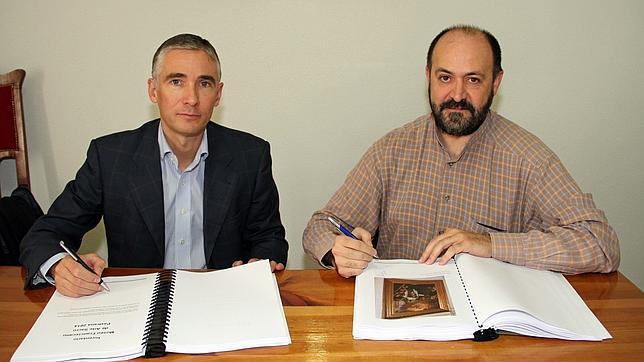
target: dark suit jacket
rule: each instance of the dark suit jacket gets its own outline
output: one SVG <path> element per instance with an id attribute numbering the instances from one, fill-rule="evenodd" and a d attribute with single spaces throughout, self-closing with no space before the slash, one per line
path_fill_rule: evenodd
<path id="1" fill-rule="evenodd" d="M 62 193 L 53 203 L 47 214 L 36 222 L 21 243 L 20 262 L 28 268 L 26 284 L 28 288 L 41 263 L 62 250 L 58 244 L 61 239 L 77 251 L 85 233 L 93 228 L 104 217 L 108 249 L 108 264 L 112 267 L 163 267 L 165 251 L 164 209 L 159 147 L 157 135 L 159 119 L 145 123 L 139 129 L 109 135 L 93 140 L 90 144 L 85 162 L 79 170 L 75 179 L 69 182 Z M 208 268 L 227 268 L 236 260 L 255 258 L 269 259 L 286 264 L 288 246 L 280 219 L 278 192 L 272 176 L 270 150 L 267 142 L 247 133 L 230 129 L 211 122 L 207 125 L 209 154 L 205 161 L 203 220 L 205 256 Z"/>

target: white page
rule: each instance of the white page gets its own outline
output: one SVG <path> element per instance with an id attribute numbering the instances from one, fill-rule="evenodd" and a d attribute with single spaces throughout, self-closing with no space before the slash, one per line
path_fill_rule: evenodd
<path id="1" fill-rule="evenodd" d="M 30 361 L 35 360 L 50 361 L 75 359 L 80 357 L 97 359 L 118 360 L 130 359 L 143 354 L 142 341 L 151 299 L 156 278 L 156 273 L 121 277 L 106 277 L 102 279 L 110 286 L 111 292 L 102 291 L 92 296 L 76 298 L 67 297 L 55 292 L 38 319 L 12 357 L 12 361 Z"/>
<path id="2" fill-rule="evenodd" d="M 291 342 L 275 278 L 270 269 L 270 265 L 267 259 L 228 269 L 209 272 L 199 272 L 177 271 L 168 336 L 166 346 L 167 352 L 192 353 L 204 353 L 262 346 L 285 345 Z"/>
<path id="3" fill-rule="evenodd" d="M 479 318 L 488 321 L 485 325 L 531 335 L 545 336 L 543 329 L 553 326 L 550 330 L 559 338 L 596 340 L 611 337 L 579 296 L 561 274 L 548 271 L 538 270 L 514 265 L 489 258 L 480 258 L 466 254 L 459 254 L 456 259 L 464 279 L 475 310 Z M 512 328 L 513 322 L 521 324 L 532 323 L 535 330 L 532 334 L 527 326 Z M 524 311 L 515 313 L 511 317 L 494 315 L 501 311 Z M 535 318 L 545 323 L 540 324 L 533 321 Z M 565 331 L 573 332 L 569 336 Z"/>
<path id="4" fill-rule="evenodd" d="M 416 261 L 406 260 L 374 260 L 368 266 L 356 279 L 354 307 L 353 336 L 357 339 L 421 339 L 442 340 L 465 339 L 473 338 L 473 334 L 477 329 L 472 312 L 453 261 L 441 267 L 437 264 L 429 265 L 421 264 Z M 454 310 L 454 315 L 426 315 L 395 319 L 382 319 L 382 290 L 377 281 L 383 278 L 414 279 L 434 279 L 438 277 L 444 277 L 447 291 Z"/>

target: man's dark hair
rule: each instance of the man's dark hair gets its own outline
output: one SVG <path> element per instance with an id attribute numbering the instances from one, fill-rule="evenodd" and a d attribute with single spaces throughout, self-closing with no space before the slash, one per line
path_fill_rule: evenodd
<path id="1" fill-rule="evenodd" d="M 218 55 L 215 49 L 209 41 L 197 35 L 191 34 L 179 34 L 168 39 L 162 43 L 156 51 L 153 57 L 152 68 L 152 77 L 154 78 L 159 74 L 157 74 L 160 63 L 162 63 L 166 53 L 171 50 L 177 49 L 196 50 L 203 50 L 217 65 L 219 78 L 217 81 L 221 80 L 221 67 Z"/>
<path id="2" fill-rule="evenodd" d="M 482 34 L 486 39 L 491 47 L 493 58 L 493 73 L 494 79 L 502 71 L 501 62 L 501 48 L 496 38 L 488 31 L 472 25 L 454 25 L 443 30 L 432 40 L 427 55 L 427 66 L 431 69 L 433 52 L 436 45 L 442 36 L 451 31 L 460 31 L 469 35 Z"/>

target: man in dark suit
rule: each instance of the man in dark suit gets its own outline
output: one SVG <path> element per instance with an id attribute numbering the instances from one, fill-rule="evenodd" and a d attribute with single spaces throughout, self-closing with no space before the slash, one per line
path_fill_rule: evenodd
<path id="1" fill-rule="evenodd" d="M 53 204 L 47 214 L 37 221 L 22 241 L 20 262 L 28 268 L 26 287 L 32 287 L 40 283 L 54 283 L 61 293 L 70 296 L 92 295 L 101 289 L 98 283 L 106 262 L 94 253 L 80 256 L 98 275 L 92 274 L 63 253 L 58 241 L 62 240 L 71 248 L 77 250 L 84 234 L 104 218 L 110 267 L 196 268 L 226 268 L 261 259 L 270 259 L 272 270 L 283 270 L 286 263 L 288 246 L 280 219 L 278 192 L 272 176 L 269 143 L 249 134 L 220 126 L 210 121 L 213 110 L 218 104 L 222 95 L 221 69 L 216 51 L 208 41 L 196 35 L 180 34 L 165 41 L 153 56 L 152 76 L 148 81 L 148 97 L 159 106 L 160 118 L 146 123 L 139 128 L 98 138 L 90 143 L 86 161 Z"/>

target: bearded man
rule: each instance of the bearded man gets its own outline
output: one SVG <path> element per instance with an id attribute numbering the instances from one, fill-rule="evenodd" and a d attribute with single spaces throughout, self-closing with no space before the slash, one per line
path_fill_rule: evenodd
<path id="1" fill-rule="evenodd" d="M 333 267 L 344 277 L 358 275 L 374 257 L 414 259 L 430 264 L 437 261 L 442 265 L 459 252 L 482 257 L 491 257 L 514 264 L 569 273 L 616 271 L 620 259 L 618 238 L 602 211 L 596 208 L 591 195 L 583 193 L 555 154 L 535 136 L 489 109 L 504 75 L 501 65 L 501 48 L 493 34 L 476 27 L 460 25 L 445 29 L 434 38 L 428 50 L 426 73 L 431 114 L 423 116 L 389 133 L 372 145 L 325 207 L 314 213 L 303 234 L 303 245 L 306 252 L 326 267 Z M 334 218 L 352 231 L 356 239 L 338 233 L 327 217 Z"/>

